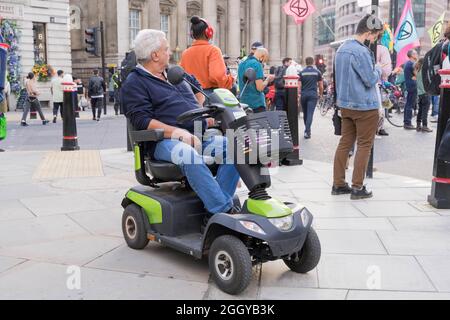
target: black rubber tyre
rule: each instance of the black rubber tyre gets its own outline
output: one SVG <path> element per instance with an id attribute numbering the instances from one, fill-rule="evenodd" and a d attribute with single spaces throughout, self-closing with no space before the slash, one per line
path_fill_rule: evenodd
<path id="1" fill-rule="evenodd" d="M 236 295 L 244 291 L 248 286 L 252 277 L 252 264 L 250 255 L 248 249 L 240 239 L 230 235 L 224 235 L 215 239 L 210 248 L 208 259 L 210 272 L 214 281 L 221 290 L 232 295 Z M 228 268 L 224 267 L 228 263 Z"/>
<path id="2" fill-rule="evenodd" d="M 135 204 L 129 204 L 125 209 L 122 218 L 122 229 L 124 237 L 128 246 L 133 249 L 138 250 L 142 250 L 148 245 L 149 241 L 147 237 L 147 232 L 145 227 L 144 218 L 140 207 Z"/>
<path id="3" fill-rule="evenodd" d="M 311 228 L 304 245 L 302 249 L 298 254 L 298 257 L 293 257 L 289 260 L 284 260 L 285 264 L 294 272 L 304 274 L 309 272 L 316 268 L 320 260 L 321 254 L 321 245 L 319 239 L 315 230 Z"/>

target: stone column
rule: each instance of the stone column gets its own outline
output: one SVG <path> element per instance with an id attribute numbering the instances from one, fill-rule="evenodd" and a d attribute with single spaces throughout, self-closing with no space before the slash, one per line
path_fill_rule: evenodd
<path id="1" fill-rule="evenodd" d="M 210 26 L 212 26 L 216 32 L 217 34 L 217 1 L 215 0 L 203 0 L 203 18 L 207 20 Z M 219 44 L 219 39 L 214 38 L 213 41 L 215 44 Z"/>
<path id="2" fill-rule="evenodd" d="M 281 32 L 281 0 L 270 0 L 270 47 L 269 45 L 270 51 L 270 61 L 271 65 L 275 65 L 280 64 L 281 58 L 281 50 L 280 46 Z"/>
<path id="3" fill-rule="evenodd" d="M 187 26 L 187 0 L 178 0 L 177 2 L 178 30 L 178 43 L 177 43 L 181 53 L 183 51 L 187 48 L 187 37 L 188 33 Z"/>
<path id="4" fill-rule="evenodd" d="M 262 27 L 263 13 L 262 0 L 253 0 L 251 1 L 250 2 L 250 45 L 256 41 L 258 41 L 262 42 L 263 40 L 263 32 Z"/>
<path id="5" fill-rule="evenodd" d="M 287 16 L 287 48 L 286 52 L 288 57 L 290 57 L 298 62 L 298 57 L 297 44 L 300 40 L 297 34 L 297 26 L 295 22 L 293 17 L 289 16 L 288 18 Z"/>
<path id="6" fill-rule="evenodd" d="M 305 59 L 308 57 L 313 57 L 314 55 L 314 46 L 313 25 L 313 20 L 314 22 L 312 15 L 305 20 L 305 21 L 303 25 L 303 59 Z"/>
<path id="7" fill-rule="evenodd" d="M 126 53 L 129 49 L 130 44 L 129 33 L 129 23 L 128 25 L 129 17 L 129 6 L 127 1 L 117 0 L 117 43 L 118 63 L 120 64 L 124 58 Z"/>
<path id="8" fill-rule="evenodd" d="M 160 30 L 161 28 L 160 6 L 160 1 L 158 0 L 149 0 L 149 13 L 148 11 L 149 17 L 149 28 L 152 29 Z"/>
<path id="9" fill-rule="evenodd" d="M 241 24 L 240 17 L 240 13 L 241 9 L 240 4 L 240 0 L 228 0 L 228 30 L 227 34 L 228 40 L 228 50 L 227 54 L 229 55 L 231 59 L 235 59 L 240 56 L 241 41 L 241 37 L 240 24 Z"/>

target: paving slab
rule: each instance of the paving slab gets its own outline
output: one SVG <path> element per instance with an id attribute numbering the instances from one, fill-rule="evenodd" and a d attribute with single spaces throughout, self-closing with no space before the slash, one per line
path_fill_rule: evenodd
<path id="1" fill-rule="evenodd" d="M 69 214 L 68 216 L 80 225 L 91 233 L 95 235 L 106 235 L 119 237 L 123 238 L 122 228 L 121 230 L 123 209 L 118 203 L 115 208 L 111 208 L 102 210 L 82 212 Z"/>
<path id="2" fill-rule="evenodd" d="M 300 300 L 304 301 L 313 300 L 345 300 L 347 294 L 347 290 L 325 289 L 299 288 L 291 288 L 269 287 L 261 287 L 260 300 Z"/>
<path id="3" fill-rule="evenodd" d="M 65 238 L 78 236 L 89 235 L 89 233 L 69 218 L 65 216 L 53 216 L 51 217 L 45 217 L 23 220 L 7 221 L 0 223 L 0 248 L 7 248 L 11 246 L 17 246 L 49 241 L 58 241 Z"/>
<path id="4" fill-rule="evenodd" d="M 169 299 L 178 300 L 192 299 L 201 300 L 207 289 L 207 285 L 201 283 L 133 274 L 81 268 L 80 271 L 81 289 L 68 290 L 67 282 L 71 283 L 69 277 L 75 273 L 68 273 L 68 266 L 44 263 L 27 262 L 0 275 L 0 299 L 11 300 L 33 299 L 50 300 L 58 299 L 77 300 L 161 300 Z"/>
<path id="5" fill-rule="evenodd" d="M 450 232 L 426 231 L 378 231 L 379 236 L 389 253 L 395 255 L 450 255 Z"/>
<path id="6" fill-rule="evenodd" d="M 65 238 L 55 241 L 36 243 L 18 246 L 11 246 L 7 248 L 0 248 L 0 255 L 36 261 L 60 264 L 81 266 L 122 245 L 124 241 L 120 238 L 116 238 L 95 236 L 84 236 L 82 237 Z"/>
<path id="7" fill-rule="evenodd" d="M 307 274 L 298 274 L 290 270 L 281 259 L 273 262 L 269 262 L 262 265 L 261 282 L 261 287 L 282 287 L 305 288 L 318 288 L 318 283 L 317 272 L 318 271 L 314 270 Z"/>
<path id="8" fill-rule="evenodd" d="M 394 227 L 387 218 L 314 218 L 314 227 L 318 230 L 395 230 Z"/>
<path id="9" fill-rule="evenodd" d="M 302 205 L 303 205 L 312 213 L 315 218 L 363 218 L 365 217 L 360 210 L 354 207 L 351 203 L 337 202 L 333 203 L 327 202 L 319 202 L 301 201 Z M 297 197 L 299 197 L 296 193 Z"/>
<path id="10" fill-rule="evenodd" d="M 58 195 L 57 190 L 53 190 L 45 184 L 40 184 L 35 183 L 31 184 L 20 184 L 12 185 L 13 184 L 6 185 L 0 185 L 0 201 L 5 202 L 3 201 L 10 200 L 15 200 L 27 197 L 45 197 Z"/>
<path id="11" fill-rule="evenodd" d="M 8 257 L 0 256 L 0 273 L 12 268 L 15 266 L 20 264 L 26 261 L 25 259 L 20 259 Z"/>
<path id="12" fill-rule="evenodd" d="M 99 193 L 89 191 L 87 192 L 83 192 L 83 194 L 85 194 L 92 198 L 103 205 L 105 207 L 110 209 L 119 208 L 123 210 L 121 206 L 121 204 L 129 188 L 121 188 L 123 189 L 113 190 L 103 190 Z"/>
<path id="13" fill-rule="evenodd" d="M 309 189 L 293 189 L 292 191 L 297 198 L 302 201 L 317 202 L 329 202 L 333 203 L 346 202 L 350 202 L 350 196 L 348 195 L 336 196 L 332 196 L 330 187 L 325 189 L 317 189 L 313 190 Z"/>
<path id="14" fill-rule="evenodd" d="M 21 199 L 21 202 L 32 212 L 37 216 L 46 216 L 86 211 L 106 209 L 104 208 L 106 207 L 86 194 L 74 193 L 65 195 L 48 197 L 32 198 L 27 198 Z"/>
<path id="15" fill-rule="evenodd" d="M 414 257 L 396 256 L 368 255 L 323 255 L 318 267 L 319 288 L 346 289 L 358 289 L 363 290 L 374 289 L 383 291 L 387 290 L 404 291 L 427 291 L 431 292 L 436 291 L 434 287 L 423 270 Z"/>
<path id="16" fill-rule="evenodd" d="M 359 210 L 368 217 L 400 217 L 423 216 L 436 216 L 436 214 L 432 212 L 426 212 L 420 211 L 415 208 L 408 203 L 404 201 L 384 201 L 380 202 L 376 201 L 359 201 L 353 203 L 353 206 Z"/>
<path id="17" fill-rule="evenodd" d="M 6 200 L 8 201 L 3 201 L 0 206 L 0 221 L 18 220 L 34 218 L 36 216 L 18 200 Z"/>
<path id="18" fill-rule="evenodd" d="M 444 231 L 450 232 L 450 217 L 435 216 L 437 217 L 417 217 L 389 218 L 392 223 L 398 231 L 407 231 L 411 230 L 422 231 L 435 231 L 446 232 Z"/>
<path id="19" fill-rule="evenodd" d="M 317 230 L 318 235 L 322 246 L 322 253 L 329 253 L 352 254 L 364 254 L 383 255 L 387 253 L 375 231 L 336 230 Z"/>
<path id="20" fill-rule="evenodd" d="M 422 292 L 409 292 L 387 291 L 366 291 L 350 290 L 347 297 L 347 300 L 410 300 L 450 300 L 450 293 L 444 293 Z"/>
<path id="21" fill-rule="evenodd" d="M 129 188 L 133 185 L 129 182 L 122 179 L 117 179 L 110 177 L 93 177 L 89 178 L 78 178 L 57 180 L 51 184 L 53 188 L 60 189 L 70 190 L 77 191 L 83 191 L 90 190 L 94 191 L 99 190 L 108 190 L 112 189 L 115 190 L 120 189 Z"/>
<path id="22" fill-rule="evenodd" d="M 446 257 L 438 256 L 418 256 L 417 259 L 424 269 L 436 287 L 439 291 L 446 292 L 450 295 L 450 272 L 449 274 L 450 266 L 450 256 L 444 256 Z"/>
<path id="23" fill-rule="evenodd" d="M 124 245 L 108 253 L 85 266 L 88 267 L 105 270 L 126 272 L 150 275 L 205 283 L 208 282 L 209 276 L 208 264 L 206 259 L 198 260 L 169 248 L 163 247 L 154 243 L 150 243 L 146 249 L 139 251 L 132 250 Z"/>

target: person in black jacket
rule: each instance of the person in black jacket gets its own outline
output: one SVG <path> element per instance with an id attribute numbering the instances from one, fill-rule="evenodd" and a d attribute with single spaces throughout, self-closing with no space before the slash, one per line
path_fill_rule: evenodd
<path id="1" fill-rule="evenodd" d="M 103 78 L 99 76 L 99 71 L 94 69 L 93 73 L 93 77 L 90 78 L 88 88 L 88 96 L 91 101 L 91 105 L 93 116 L 93 121 L 100 121 L 103 103 L 104 95 L 106 91 L 106 86 L 105 82 Z M 96 109 L 97 111 L 97 118 L 96 115 Z"/>
<path id="2" fill-rule="evenodd" d="M 276 93 L 275 94 L 275 100 L 276 110 L 283 111 L 287 110 L 286 109 L 286 99 L 285 82 L 284 77 L 286 74 L 287 69 L 290 65 L 292 61 L 292 58 L 284 58 L 282 62 L 283 65 L 277 68 L 275 72 L 275 79 L 274 81 Z"/>
<path id="3" fill-rule="evenodd" d="M 131 122 L 135 130 L 148 130 L 163 129 L 165 139 L 157 143 L 151 143 L 149 147 L 150 157 L 155 160 L 174 163 L 180 167 L 188 180 L 189 184 L 203 202 L 207 211 L 212 214 L 223 213 L 239 213 L 233 204 L 233 198 L 240 177 L 235 165 L 227 162 L 227 139 L 222 136 L 213 136 L 201 142 L 202 131 L 195 135 L 194 131 L 195 126 L 193 121 L 182 124 L 178 124 L 177 117 L 188 111 L 201 108 L 193 90 L 185 81 L 175 86 L 167 81 L 166 69 L 169 65 L 170 49 L 165 35 L 162 31 L 145 29 L 140 31 L 135 40 L 135 52 L 138 64 L 136 68 L 130 73 L 123 85 L 121 91 L 122 101 L 126 110 L 126 116 Z M 217 164 L 224 163 L 219 166 L 217 177 L 213 176 L 203 159 L 205 152 L 219 160 Z M 197 123 L 204 131 L 206 127 L 214 125 L 214 121 L 209 119 Z"/>

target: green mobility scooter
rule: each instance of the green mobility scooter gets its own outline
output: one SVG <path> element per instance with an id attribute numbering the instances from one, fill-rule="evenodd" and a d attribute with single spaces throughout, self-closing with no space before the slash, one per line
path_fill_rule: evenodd
<path id="1" fill-rule="evenodd" d="M 235 204 L 241 208 L 240 214 L 215 214 L 205 223 L 206 211 L 202 202 L 192 190 L 179 167 L 174 164 L 152 160 L 145 152 L 145 145 L 149 142 L 157 142 L 164 139 L 164 132 L 160 130 L 150 131 L 129 131 L 134 146 L 136 178 L 141 185 L 130 189 L 122 203 L 124 210 L 122 221 L 122 228 L 125 239 L 130 248 L 138 250 L 144 249 L 151 240 L 199 259 L 208 256 L 210 274 L 218 287 L 225 292 L 231 294 L 238 294 L 245 290 L 251 281 L 253 265 L 282 259 L 291 270 L 297 273 L 306 273 L 317 267 L 321 254 L 321 246 L 317 235 L 312 226 L 313 217 L 307 209 L 297 204 L 281 202 L 269 196 L 267 190 L 271 185 L 270 175 L 263 173 L 266 169 L 286 156 L 294 150 L 286 112 L 269 112 L 254 114 L 246 110 L 229 90 L 217 89 L 208 98 L 207 106 L 183 114 L 177 120 L 181 122 L 209 118 L 215 118 L 221 131 L 232 130 L 236 132 L 233 145 L 235 162 L 239 173 L 249 192 L 248 198 L 241 207 L 239 198 L 235 196 Z M 184 76 L 184 69 L 174 66 L 168 73 L 169 81 L 175 85 L 187 80 Z M 251 161 L 248 155 L 264 146 L 273 146 L 264 158 L 259 156 Z M 255 74 L 251 71 L 245 74 L 248 79 L 247 84 L 254 80 Z M 213 164 L 208 164 L 212 172 L 217 169 Z"/>

